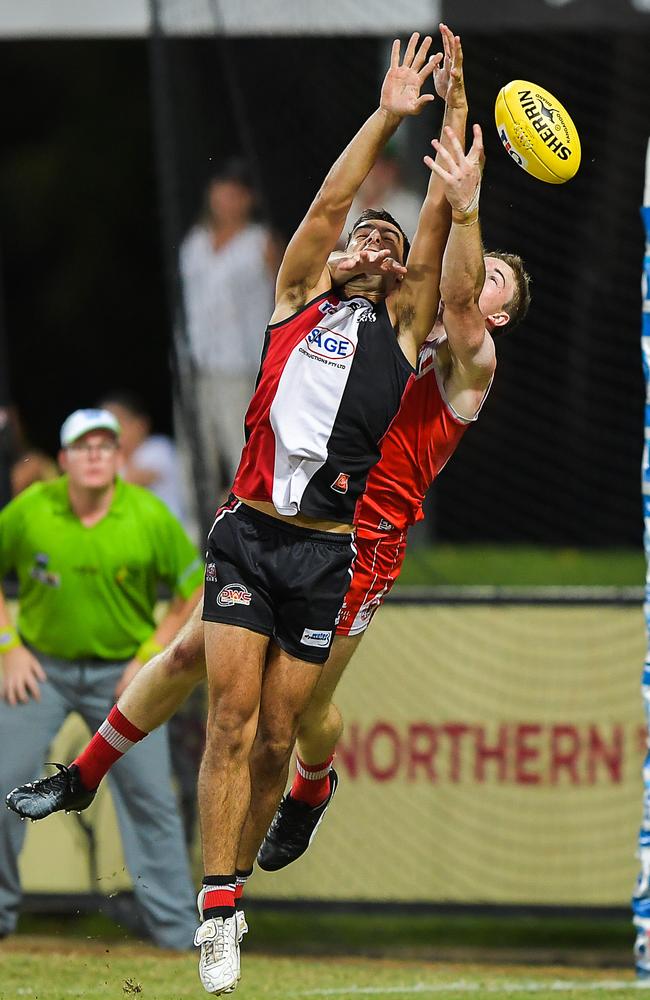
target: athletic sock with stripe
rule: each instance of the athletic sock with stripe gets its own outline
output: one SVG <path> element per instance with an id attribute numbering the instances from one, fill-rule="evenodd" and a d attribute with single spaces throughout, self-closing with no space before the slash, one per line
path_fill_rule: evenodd
<path id="1" fill-rule="evenodd" d="M 203 879 L 203 885 L 206 890 L 203 899 L 202 907 L 203 911 L 203 919 L 207 920 L 214 917 L 221 917 L 225 919 L 233 916 L 235 912 L 235 896 L 237 881 L 235 873 L 228 875 L 206 875 Z"/>
<path id="2" fill-rule="evenodd" d="M 318 764 L 305 764 L 298 756 L 297 761 L 297 772 L 290 790 L 290 797 L 297 801 L 303 802 L 313 807 L 320 805 L 328 797 L 330 790 L 330 779 L 329 775 L 334 757 L 334 753 L 323 762 Z"/>
<path id="3" fill-rule="evenodd" d="M 236 869 L 235 873 L 236 879 L 236 885 L 234 899 L 236 909 L 243 909 L 243 894 L 245 886 L 253 871 L 252 867 L 249 869 L 241 871 L 243 870 Z"/>
<path id="4" fill-rule="evenodd" d="M 134 725 L 114 706 L 108 716 L 82 752 L 72 763 L 78 767 L 82 783 L 87 790 L 94 790 L 116 761 L 122 757 L 132 746 L 143 739 L 147 734 Z"/>

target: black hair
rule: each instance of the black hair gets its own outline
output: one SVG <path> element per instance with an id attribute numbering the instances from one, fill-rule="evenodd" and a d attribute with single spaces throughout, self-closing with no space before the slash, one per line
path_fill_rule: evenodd
<path id="1" fill-rule="evenodd" d="M 402 264 L 406 262 L 410 248 L 410 242 L 401 226 L 394 217 L 384 209 L 365 209 L 353 224 L 347 238 L 348 244 L 355 230 L 360 224 L 372 220 L 378 220 L 387 222 L 395 226 L 399 231 L 403 238 L 403 257 Z"/>

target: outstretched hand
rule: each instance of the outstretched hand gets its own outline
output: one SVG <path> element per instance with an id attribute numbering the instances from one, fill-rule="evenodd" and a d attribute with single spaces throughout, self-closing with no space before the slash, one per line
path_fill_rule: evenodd
<path id="1" fill-rule="evenodd" d="M 336 267 L 339 272 L 370 275 L 387 274 L 394 274 L 403 278 L 407 273 L 406 267 L 390 256 L 391 251 L 387 249 L 379 250 L 362 249 L 356 252 L 339 257 L 336 261 Z"/>
<path id="2" fill-rule="evenodd" d="M 414 32 L 409 40 L 403 61 L 400 65 L 400 42 L 397 38 L 392 45 L 390 67 L 382 85 L 380 105 L 383 110 L 399 116 L 418 115 L 426 105 L 435 99 L 433 94 L 420 95 L 420 91 L 428 76 L 432 75 L 444 56 L 440 52 L 427 61 L 427 57 L 432 41 L 431 36 L 426 36 L 418 48 L 419 33 Z"/>
<path id="3" fill-rule="evenodd" d="M 482 172 L 485 161 L 481 128 L 477 123 L 473 127 L 473 141 L 469 152 L 465 155 L 462 146 L 451 128 L 446 127 L 445 131 L 450 145 L 449 150 L 445 149 L 437 139 L 432 140 L 432 145 L 436 151 L 436 160 L 429 156 L 424 156 L 424 163 L 444 181 L 446 197 L 453 209 L 463 214 L 477 207 Z"/>
<path id="4" fill-rule="evenodd" d="M 436 64 L 433 73 L 433 77 L 436 93 L 446 102 L 448 106 L 458 108 L 466 105 L 466 99 L 463 74 L 463 57 L 462 48 L 459 36 L 453 34 L 445 24 L 441 23 L 439 26 L 442 38 L 444 55 L 443 61 Z"/>

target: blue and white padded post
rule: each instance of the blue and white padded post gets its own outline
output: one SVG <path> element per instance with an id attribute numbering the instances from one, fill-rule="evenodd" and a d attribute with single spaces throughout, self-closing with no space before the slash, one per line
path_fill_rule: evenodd
<path id="1" fill-rule="evenodd" d="M 642 328 L 641 335 L 642 357 L 646 391 L 645 408 L 644 446 L 642 460 L 642 494 L 644 525 L 644 542 L 646 557 L 646 578 L 644 612 L 645 616 L 647 648 L 642 680 L 642 692 L 649 737 L 649 747 L 643 765 L 643 812 L 638 845 L 638 855 L 640 862 L 640 870 L 632 900 L 633 918 L 637 933 L 634 950 L 638 978 L 650 979 L 650 139 L 647 148 L 643 206 L 641 210 L 645 231 L 645 250 L 642 280 Z"/>

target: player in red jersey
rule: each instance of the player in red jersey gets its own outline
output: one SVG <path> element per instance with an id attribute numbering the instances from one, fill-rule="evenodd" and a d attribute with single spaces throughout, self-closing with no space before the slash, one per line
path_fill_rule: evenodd
<path id="1" fill-rule="evenodd" d="M 336 789 L 338 777 L 332 769 L 334 750 L 344 724 L 332 700 L 335 688 L 373 616 L 398 577 L 405 554 L 407 528 L 422 516 L 422 504 L 426 491 L 455 450 L 468 426 L 477 418 L 491 384 L 496 364 L 494 336 L 516 325 L 526 313 L 529 302 L 528 277 L 518 256 L 502 253 L 484 254 L 479 227 L 478 206 L 483 156 L 481 129 L 475 124 L 472 148 L 466 157 L 456 136 L 448 132 L 449 152 L 433 141 L 439 161 L 426 157 L 425 162 L 444 182 L 445 192 L 452 209 L 452 223 L 445 252 L 441 280 L 441 305 L 433 330 L 420 352 L 417 377 L 407 389 L 400 409 L 383 440 L 380 460 L 369 473 L 366 488 L 355 509 L 357 556 L 351 585 L 340 613 L 332 652 L 306 711 L 302 714 L 297 739 L 297 772 L 289 793 L 284 797 L 256 858 L 264 870 L 278 870 L 302 855 L 308 847 Z M 345 269 L 359 265 L 358 259 L 339 261 L 339 278 L 345 280 Z M 458 100 L 466 101 L 461 77 L 457 80 Z"/>
<path id="2" fill-rule="evenodd" d="M 423 518 L 422 505 L 427 490 L 452 455 L 470 424 L 476 421 L 491 384 L 495 365 L 493 337 L 511 329 L 524 318 L 529 304 L 528 277 L 518 256 L 499 252 L 482 254 L 477 206 L 467 221 L 456 211 L 445 255 L 441 289 L 443 301 L 433 332 L 421 350 L 417 377 L 407 390 L 398 413 L 382 443 L 382 456 L 368 477 L 366 491 L 358 503 L 355 515 L 357 555 L 352 581 L 340 613 L 332 651 L 308 707 L 301 718 L 297 739 L 297 770 L 291 789 L 282 801 L 256 858 L 261 869 L 276 872 L 305 853 L 332 799 L 339 779 L 332 765 L 335 749 L 343 730 L 343 720 L 332 700 L 337 685 L 374 615 L 399 576 L 405 554 L 408 527 Z M 450 201 L 462 171 L 463 151 L 458 144 L 447 182 Z M 463 348 L 467 344 L 477 360 L 472 364 Z"/>

